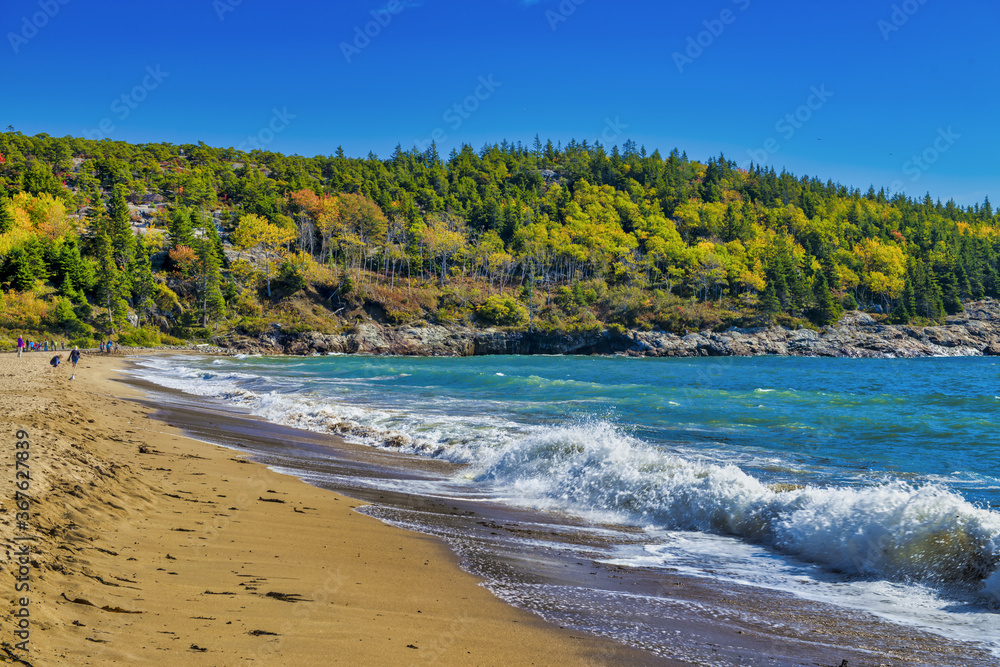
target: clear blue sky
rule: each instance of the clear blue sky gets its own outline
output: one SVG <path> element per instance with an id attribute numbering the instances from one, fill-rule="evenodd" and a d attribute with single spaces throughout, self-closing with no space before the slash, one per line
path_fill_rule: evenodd
<path id="1" fill-rule="evenodd" d="M 107 136 L 133 142 L 203 142 L 217 146 L 250 146 L 249 136 L 269 150 L 305 155 L 330 154 L 341 144 L 349 155 L 389 155 L 398 142 L 407 148 L 436 136 L 442 155 L 466 141 L 478 149 L 484 142 L 583 139 L 617 145 L 628 139 L 664 153 L 675 147 L 702 161 L 721 152 L 742 164 L 751 160 L 865 189 L 870 185 L 972 205 L 990 194 L 1000 204 L 998 105 L 1000 101 L 1000 4 L 993 0 L 845 0 L 835 3 L 747 0 L 611 2 L 604 0 L 394 0 L 320 2 L 244 0 L 177 0 L 170 2 L 55 0 L 5 0 L 0 10 L 2 85 L 0 124 L 30 134 Z M 374 24 L 373 10 L 387 25 Z"/>

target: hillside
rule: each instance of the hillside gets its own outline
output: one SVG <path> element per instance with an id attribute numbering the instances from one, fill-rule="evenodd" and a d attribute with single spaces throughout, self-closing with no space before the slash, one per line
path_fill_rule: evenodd
<path id="1" fill-rule="evenodd" d="M 935 325 L 962 311 L 962 301 L 999 297 L 1000 218 L 988 202 L 968 208 L 926 196 L 920 201 L 753 166 L 744 171 L 721 155 L 702 164 L 675 150 L 666 156 L 626 142 L 621 149 L 578 143 L 495 144 L 439 156 L 435 148 L 396 151 L 388 158 L 337 155 L 305 157 L 195 145 L 136 144 L 0 133 L 0 329 L 85 343 L 109 334 L 125 342 L 156 343 L 233 334 L 256 336 L 279 324 L 284 332 L 346 333 L 360 323 L 486 327 L 551 334 L 640 331 L 679 333 L 773 326 L 814 329 L 837 322 L 845 310 L 862 309 L 881 323 Z"/>

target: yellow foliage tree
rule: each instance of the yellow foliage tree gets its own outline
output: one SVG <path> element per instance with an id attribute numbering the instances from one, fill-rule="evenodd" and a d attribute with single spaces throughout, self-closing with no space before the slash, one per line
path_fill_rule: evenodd
<path id="1" fill-rule="evenodd" d="M 876 238 L 867 238 L 854 245 L 854 254 L 862 268 L 858 288 L 866 299 L 875 296 L 880 298 L 885 306 L 900 296 L 905 286 L 906 260 L 904 252 L 894 244 L 884 242 Z"/>
<path id="2" fill-rule="evenodd" d="M 240 251 L 258 252 L 264 258 L 268 297 L 271 297 L 271 286 L 272 260 L 280 257 L 281 247 L 295 239 L 295 230 L 279 227 L 270 223 L 264 218 L 255 214 L 249 214 L 241 217 L 236 229 L 230 237 L 233 247 Z"/>

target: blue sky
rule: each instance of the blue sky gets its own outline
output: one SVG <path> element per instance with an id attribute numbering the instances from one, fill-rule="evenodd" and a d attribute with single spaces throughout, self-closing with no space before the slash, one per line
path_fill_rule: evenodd
<path id="1" fill-rule="evenodd" d="M 390 155 L 397 142 L 407 148 L 436 138 L 442 155 L 466 142 L 479 149 L 485 142 L 586 139 L 614 146 L 630 138 L 649 150 L 677 148 L 702 161 L 721 152 L 740 163 L 756 162 L 865 189 L 870 185 L 972 205 L 988 195 L 1000 203 L 1000 130 L 997 126 L 1000 6 L 995 0 L 842 0 L 836 3 L 747 0 L 612 3 L 605 0 L 398 0 L 320 2 L 245 0 L 179 0 L 163 2 L 56 0 L 6 0 L 0 8 L 1 122 L 24 133 L 102 137 L 137 142 L 196 142 L 310 155 L 333 153 L 339 145 L 350 155 Z"/>

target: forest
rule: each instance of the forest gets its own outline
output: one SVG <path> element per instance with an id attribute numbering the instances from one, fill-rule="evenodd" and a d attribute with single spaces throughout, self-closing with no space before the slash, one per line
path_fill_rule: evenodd
<path id="1" fill-rule="evenodd" d="M 391 324 L 441 323 L 559 331 L 628 328 L 679 332 L 757 326 L 820 327 L 836 322 L 845 310 L 862 309 L 889 323 L 932 324 L 962 310 L 962 300 L 1000 296 L 1000 220 L 988 200 L 967 208 L 926 195 L 919 200 L 754 166 L 744 170 L 722 155 L 700 162 L 675 149 L 666 155 L 626 142 L 620 148 L 570 141 L 465 146 L 442 157 L 433 143 L 427 150 L 397 148 L 390 157 L 301 156 L 198 145 L 148 144 L 24 135 L 9 128 L 0 137 L 0 340 L 25 333 L 87 344 L 107 334 L 135 344 L 166 344 L 231 332 L 254 334 L 276 325 L 296 330 L 339 331 L 367 318 Z"/>

